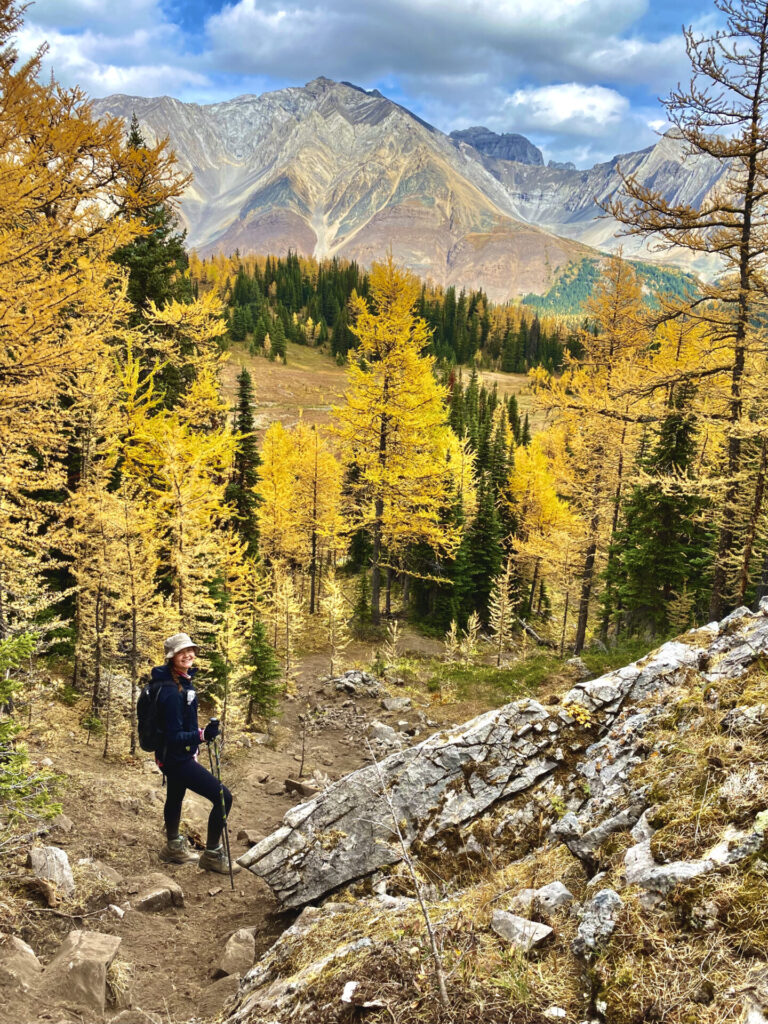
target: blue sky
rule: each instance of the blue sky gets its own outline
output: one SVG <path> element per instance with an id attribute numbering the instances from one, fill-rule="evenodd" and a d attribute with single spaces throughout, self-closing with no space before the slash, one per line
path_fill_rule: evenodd
<path id="1" fill-rule="evenodd" d="M 46 40 L 49 46 L 47 62 L 63 85 L 79 84 L 94 98 L 116 92 L 146 96 L 167 94 L 200 104 L 304 83 L 320 75 L 380 90 L 445 131 L 476 125 L 524 134 L 542 148 L 547 159 L 571 160 L 581 167 L 651 144 L 666 124 L 658 99 L 689 74 L 681 30 L 684 23 L 706 32 L 716 25 L 719 14 L 710 2 L 647 0 L 411 0 L 231 0 L 131 0 L 122 5 L 98 0 L 37 0 L 28 8 L 19 47 L 24 55 Z"/>

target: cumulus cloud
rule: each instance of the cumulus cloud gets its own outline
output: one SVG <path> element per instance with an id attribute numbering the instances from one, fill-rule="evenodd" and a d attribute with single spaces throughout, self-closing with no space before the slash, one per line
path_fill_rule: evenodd
<path id="1" fill-rule="evenodd" d="M 352 7 L 344 0 L 231 0 L 202 20 L 195 38 L 172 18 L 162 0 L 132 0 L 128 8 L 98 0 L 38 0 L 29 11 L 21 52 L 28 52 L 44 38 L 50 42 L 50 63 L 65 84 L 79 83 L 94 96 L 119 91 L 148 95 L 167 93 L 197 101 L 216 100 L 245 91 L 303 83 L 319 75 L 378 87 L 444 130 L 480 123 L 497 130 L 527 132 L 556 159 L 595 160 L 612 155 L 612 147 L 632 148 L 652 142 L 654 113 L 640 114 L 635 109 L 685 76 L 686 62 L 681 35 L 646 38 L 636 29 L 648 0 L 501 0 L 369 0 Z"/>

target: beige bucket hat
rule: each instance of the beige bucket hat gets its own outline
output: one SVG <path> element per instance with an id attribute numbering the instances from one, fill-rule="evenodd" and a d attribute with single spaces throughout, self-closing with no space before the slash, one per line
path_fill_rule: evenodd
<path id="1" fill-rule="evenodd" d="M 175 655 L 186 648 L 193 648 L 196 652 L 200 649 L 192 640 L 188 634 L 182 632 L 175 634 L 164 641 L 164 656 L 166 662 L 170 661 Z"/>

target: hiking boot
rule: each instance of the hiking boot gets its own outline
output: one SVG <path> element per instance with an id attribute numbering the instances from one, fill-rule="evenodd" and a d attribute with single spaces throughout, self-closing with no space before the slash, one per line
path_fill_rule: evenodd
<path id="1" fill-rule="evenodd" d="M 229 874 L 230 869 L 230 865 L 223 845 L 220 846 L 213 850 L 206 849 L 199 859 L 199 867 L 204 870 L 225 874 Z M 237 873 L 241 870 L 241 866 L 236 863 L 232 863 L 232 873 Z"/>
<path id="2" fill-rule="evenodd" d="M 186 837 L 179 836 L 174 839 L 169 839 L 159 853 L 160 859 L 166 862 L 178 864 L 198 863 L 200 856 L 191 849 Z"/>

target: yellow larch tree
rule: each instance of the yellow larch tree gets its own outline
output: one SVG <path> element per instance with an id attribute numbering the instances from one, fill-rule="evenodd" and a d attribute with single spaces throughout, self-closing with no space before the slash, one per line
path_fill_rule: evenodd
<path id="1" fill-rule="evenodd" d="M 332 678 L 335 675 L 340 656 L 349 644 L 350 640 L 348 629 L 348 624 L 350 617 L 350 610 L 340 582 L 333 568 L 329 573 L 325 585 L 325 592 L 320 601 L 320 612 L 325 631 L 325 638 L 328 646 L 329 674 Z"/>
<path id="2" fill-rule="evenodd" d="M 428 327 L 413 313 L 421 287 L 414 276 L 396 267 L 390 255 L 386 263 L 373 265 L 370 277 L 371 308 L 360 296 L 352 304 L 355 322 L 351 329 L 359 340 L 358 350 L 349 366 L 345 405 L 334 408 L 335 427 L 350 473 L 353 497 L 352 526 L 369 532 L 372 543 L 371 582 L 371 613 L 374 624 L 380 621 L 381 571 L 385 555 L 396 559 L 410 545 L 423 541 L 438 551 L 451 553 L 458 544 L 458 529 L 445 522 L 445 512 L 450 504 L 451 479 L 446 465 L 451 433 L 446 423 L 445 390 L 434 380 L 434 358 L 421 354 L 429 339 Z"/>
<path id="3" fill-rule="evenodd" d="M 584 532 L 575 646 L 577 654 L 585 644 L 592 596 L 600 560 L 607 555 L 616 528 L 626 475 L 632 464 L 644 423 L 655 421 L 655 414 L 648 412 L 630 383 L 637 377 L 637 367 L 651 347 L 652 336 L 644 317 L 639 283 L 633 270 L 620 256 L 608 260 L 604 275 L 584 309 L 594 329 L 582 331 L 583 357 L 579 360 L 567 358 L 564 372 L 559 378 L 540 369 L 532 374 L 538 400 L 559 418 L 558 429 L 550 435 L 551 443 L 560 440 L 563 466 L 568 465 L 562 481 L 572 510 L 582 521 Z"/>
<path id="4" fill-rule="evenodd" d="M 319 567 L 327 554 L 334 559 L 340 547 L 340 540 L 346 526 L 342 511 L 343 470 L 341 464 L 315 425 L 309 425 L 301 418 L 290 433 L 292 443 L 292 468 L 294 479 L 294 495 L 293 514 L 295 518 L 294 532 L 298 541 L 297 560 L 304 571 L 308 573 L 310 582 L 309 613 L 315 614 Z"/>
<path id="5" fill-rule="evenodd" d="M 22 5 L 6 0 L 0 6 L 0 325 L 0 637 L 28 625 L 46 603 L 50 604 L 44 572 L 54 566 L 41 537 L 51 538 L 58 512 L 53 503 L 29 499 L 31 492 L 63 492 L 67 485 L 61 424 L 61 404 L 78 372 L 108 358 L 107 344 L 127 311 L 121 274 L 110 259 L 113 252 L 142 234 L 141 206 L 132 184 L 135 157 L 125 145 L 123 124 L 117 119 L 97 119 L 81 91 L 40 80 L 42 49 L 26 62 L 18 62 L 13 40 L 21 25 Z M 166 144 L 162 142 L 144 153 L 142 202 L 169 202 L 184 189 Z"/>

